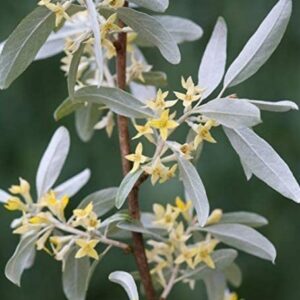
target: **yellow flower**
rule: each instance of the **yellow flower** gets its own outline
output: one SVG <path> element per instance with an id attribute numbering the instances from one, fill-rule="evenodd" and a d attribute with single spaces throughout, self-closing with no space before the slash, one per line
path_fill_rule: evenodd
<path id="1" fill-rule="evenodd" d="M 111 7 L 114 8 L 119 8 L 124 6 L 125 0 L 105 0 L 100 4 L 109 6 Z"/>
<path id="2" fill-rule="evenodd" d="M 71 3 L 71 1 L 66 1 L 65 3 L 61 4 L 57 2 L 57 4 L 51 3 L 51 1 L 49 0 L 42 0 L 37 4 L 40 6 L 44 6 L 48 8 L 51 11 L 55 13 L 56 18 L 55 22 L 55 26 L 58 27 L 64 19 L 69 20 L 71 19 L 69 15 L 66 12 L 66 10 L 70 7 Z"/>
<path id="3" fill-rule="evenodd" d="M 171 178 L 175 177 L 178 165 L 176 164 L 175 164 L 170 168 L 168 168 L 162 179 L 161 178 L 160 183 L 163 183 L 167 181 L 168 180 L 173 179 Z"/>
<path id="4" fill-rule="evenodd" d="M 168 168 L 161 163 L 160 159 L 159 159 L 151 166 L 147 166 L 143 167 L 144 171 L 148 174 L 151 175 L 151 181 L 152 185 L 155 185 L 159 179 L 163 179 L 166 177 L 166 173 L 168 170 Z"/>
<path id="5" fill-rule="evenodd" d="M 192 144 L 190 143 L 186 143 L 182 145 L 181 145 L 179 149 L 181 154 L 184 155 L 182 156 L 188 160 L 192 159 L 193 158 L 191 154 L 193 152 L 194 148 Z"/>
<path id="6" fill-rule="evenodd" d="M 117 19 L 117 13 L 113 14 L 101 25 L 101 35 L 102 39 L 106 39 L 106 36 L 112 31 L 116 31 L 116 32 L 121 30 L 121 28 L 116 24 L 115 23 Z"/>
<path id="7" fill-rule="evenodd" d="M 16 197 L 11 197 L 4 206 L 7 210 L 11 211 L 15 211 L 17 210 L 22 211 L 26 211 L 26 206 L 20 199 Z"/>
<path id="8" fill-rule="evenodd" d="M 184 245 L 181 249 L 180 255 L 176 258 L 175 263 L 179 265 L 180 264 L 185 263 L 192 269 L 196 268 L 195 267 L 194 260 L 195 254 L 196 256 L 197 251 L 195 247 L 188 247 Z"/>
<path id="9" fill-rule="evenodd" d="M 169 93 L 168 91 L 164 92 L 163 93 L 161 89 L 159 89 L 157 93 L 156 98 L 147 102 L 147 106 L 153 110 L 157 111 L 161 111 L 167 108 L 169 108 L 173 106 L 177 103 L 177 100 L 173 101 L 167 101 L 165 100 Z"/>
<path id="10" fill-rule="evenodd" d="M 91 202 L 83 209 L 77 209 L 73 210 L 73 214 L 77 219 L 81 219 L 85 218 L 89 216 L 93 210 L 93 202 Z"/>
<path id="11" fill-rule="evenodd" d="M 48 207 L 52 213 L 56 216 L 62 221 L 66 220 L 65 219 L 64 214 L 65 209 L 67 206 L 69 202 L 69 198 L 67 196 L 63 196 L 61 199 L 57 199 L 55 193 L 52 191 L 51 191 L 42 199 L 42 203 Z"/>
<path id="12" fill-rule="evenodd" d="M 133 167 L 131 171 L 133 173 L 138 170 L 141 164 L 145 163 L 148 159 L 148 157 L 147 157 L 142 154 L 143 150 L 143 147 L 142 143 L 139 143 L 137 146 L 134 154 L 130 154 L 125 156 L 126 159 L 133 162 Z"/>
<path id="13" fill-rule="evenodd" d="M 147 256 L 147 257 L 150 263 L 153 262 L 160 262 L 163 260 L 161 256 L 165 257 L 169 263 L 172 263 L 174 250 L 175 250 L 174 246 L 170 243 L 159 242 L 152 240 L 147 241 L 147 244 L 153 247 L 153 248 L 150 252 L 148 249 Z"/>
<path id="14" fill-rule="evenodd" d="M 176 199 L 175 201 L 177 210 L 181 213 L 186 220 L 190 220 L 191 218 L 191 214 L 192 202 L 190 201 L 184 202 L 180 197 L 176 197 Z"/>
<path id="15" fill-rule="evenodd" d="M 36 243 L 37 250 L 44 250 L 49 253 L 49 251 L 50 250 L 46 249 L 45 245 L 49 237 L 52 232 L 52 230 L 50 230 L 48 231 L 39 238 Z"/>
<path id="16" fill-rule="evenodd" d="M 176 247 L 181 246 L 192 236 L 187 234 L 186 235 L 184 226 L 182 222 L 180 222 L 180 224 L 175 228 L 171 231 L 170 236 L 171 241 Z"/>
<path id="17" fill-rule="evenodd" d="M 25 180 L 21 178 L 19 178 L 20 185 L 12 185 L 9 190 L 9 192 L 16 195 L 18 194 L 24 197 L 24 198 L 27 203 L 31 203 L 32 201 L 32 199 L 30 193 L 30 184 Z"/>
<path id="18" fill-rule="evenodd" d="M 138 34 L 134 32 L 131 32 L 127 33 L 127 50 L 130 54 L 131 53 L 133 52 L 135 48 L 134 47 L 134 42 L 136 39 L 138 35 L 136 35 Z"/>
<path id="19" fill-rule="evenodd" d="M 152 68 L 152 66 L 147 64 L 142 61 L 138 61 L 135 57 L 133 53 L 131 56 L 131 64 L 127 71 L 128 74 L 127 75 L 128 81 L 135 80 L 137 79 L 143 83 L 145 83 L 145 79 L 143 73 L 149 72 Z"/>
<path id="20" fill-rule="evenodd" d="M 193 129 L 196 133 L 196 136 L 194 140 L 194 146 L 195 150 L 203 141 L 206 141 L 212 143 L 216 143 L 216 141 L 212 136 L 210 132 L 211 126 L 212 128 L 211 121 L 207 121 L 205 125 L 200 124 L 196 127 L 193 127 Z"/>
<path id="21" fill-rule="evenodd" d="M 166 111 L 163 111 L 159 119 L 153 119 L 149 121 L 149 125 L 154 128 L 159 129 L 160 133 L 161 136 L 164 141 L 167 140 L 168 134 L 169 129 L 173 129 L 180 125 L 175 121 L 170 118 L 169 114 L 169 110 L 164 110 Z"/>
<path id="22" fill-rule="evenodd" d="M 165 228 L 169 231 L 171 231 L 174 226 L 175 226 L 176 220 L 179 214 L 178 210 L 177 210 L 172 206 L 169 204 L 167 204 L 166 210 L 162 205 L 158 204 L 154 204 L 153 207 L 153 209 L 156 219 L 154 222 L 154 224 L 156 224 Z"/>
<path id="23" fill-rule="evenodd" d="M 134 124 L 134 126 L 138 133 L 131 139 L 136 139 L 141 137 L 144 136 L 151 142 L 153 142 L 154 141 L 152 136 L 153 132 L 153 130 L 149 125 L 147 122 L 146 124 L 142 126 L 140 125 Z"/>
<path id="24" fill-rule="evenodd" d="M 80 248 L 76 254 L 75 257 L 76 258 L 89 257 L 96 259 L 94 260 L 99 260 L 99 256 L 95 248 L 99 242 L 98 240 L 89 240 L 80 239 L 76 240 L 76 243 Z"/>
<path id="25" fill-rule="evenodd" d="M 190 108 L 193 102 L 198 100 L 201 98 L 203 90 L 196 86 L 195 86 L 193 81 L 191 77 L 190 77 L 185 81 L 186 80 L 182 77 L 182 86 L 185 90 L 186 88 L 186 93 L 174 92 L 177 98 L 182 101 L 185 108 Z"/>
<path id="26" fill-rule="evenodd" d="M 208 219 L 206 225 L 206 226 L 215 224 L 219 223 L 222 218 L 223 214 L 223 211 L 220 209 L 215 209 L 211 214 Z"/>
<path id="27" fill-rule="evenodd" d="M 195 261 L 194 262 L 195 266 L 201 262 L 205 263 L 207 266 L 213 269 L 215 268 L 215 264 L 213 260 L 210 255 L 212 253 L 219 242 L 219 241 L 215 239 L 211 239 L 209 236 L 205 241 L 201 242 L 197 245 L 197 253 L 195 257 Z"/>
<path id="28" fill-rule="evenodd" d="M 48 218 L 52 216 L 48 213 L 42 213 L 44 212 L 40 213 L 33 217 L 29 219 L 29 223 L 35 225 L 41 225 L 48 224 L 50 222 Z"/>
<path id="29" fill-rule="evenodd" d="M 105 38 L 102 42 L 102 46 L 106 49 L 105 56 L 108 58 L 106 59 L 110 59 L 116 56 L 117 54 L 116 49 L 114 45 L 110 40 L 106 39 Z"/>

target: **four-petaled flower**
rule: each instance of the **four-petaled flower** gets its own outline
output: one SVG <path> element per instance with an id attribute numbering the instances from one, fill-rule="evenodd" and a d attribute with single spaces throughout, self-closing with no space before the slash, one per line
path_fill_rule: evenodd
<path id="1" fill-rule="evenodd" d="M 216 141 L 212 136 L 210 132 L 211 128 L 213 127 L 215 123 L 212 121 L 210 120 L 206 122 L 205 125 L 200 124 L 198 125 L 199 126 L 195 125 L 191 128 L 196 132 L 196 136 L 194 140 L 194 146 L 195 150 L 203 141 L 206 141 L 212 143 L 216 143 Z"/>
<path id="2" fill-rule="evenodd" d="M 161 111 L 167 108 L 169 108 L 173 106 L 177 103 L 177 100 L 171 101 L 167 101 L 165 100 L 169 93 L 168 91 L 164 92 L 160 89 L 159 89 L 156 95 L 155 99 L 148 101 L 147 104 L 148 107 L 155 111 Z"/>
<path id="3" fill-rule="evenodd" d="M 176 122 L 177 121 L 172 120 L 172 116 L 169 116 L 169 110 L 164 110 L 161 114 L 159 119 L 153 119 L 149 121 L 149 125 L 154 128 L 159 129 L 160 133 L 161 136 L 164 141 L 166 141 L 169 133 L 169 129 L 173 129 L 180 125 Z"/>
<path id="4" fill-rule="evenodd" d="M 131 171 L 132 173 L 136 172 L 139 168 L 141 164 L 145 163 L 148 159 L 148 157 L 144 156 L 142 152 L 143 152 L 143 147 L 142 143 L 139 143 L 137 146 L 134 154 L 130 154 L 125 156 L 126 159 L 133 162 L 133 167 Z"/>
<path id="5" fill-rule="evenodd" d="M 90 240 L 79 239 L 75 241 L 77 242 L 76 243 L 80 248 L 77 252 L 75 256 L 77 259 L 84 257 L 90 257 L 96 260 L 99 260 L 99 256 L 95 248 L 99 242 L 99 241 L 94 239 Z"/>

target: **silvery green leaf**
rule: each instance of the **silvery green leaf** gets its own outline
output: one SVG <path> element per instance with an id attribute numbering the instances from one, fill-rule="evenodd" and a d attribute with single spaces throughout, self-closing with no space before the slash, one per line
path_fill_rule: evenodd
<path id="1" fill-rule="evenodd" d="M 225 275 L 227 280 L 228 280 L 230 284 L 237 288 L 240 287 L 240 286 L 242 282 L 242 274 L 241 270 L 237 264 L 235 263 L 233 263 L 225 269 L 224 272 Z"/>
<path id="2" fill-rule="evenodd" d="M 144 227 L 142 223 L 138 222 L 130 221 L 131 222 L 126 221 L 128 222 L 122 222 L 117 225 L 118 228 L 128 231 L 133 232 L 141 233 L 146 236 L 148 236 L 154 238 L 158 240 L 165 241 L 165 239 L 161 236 L 164 235 L 165 235 L 166 231 L 167 230 L 155 228 L 148 228 Z"/>
<path id="3" fill-rule="evenodd" d="M 260 110 L 254 105 L 249 103 L 247 100 L 226 98 L 222 98 L 213 100 L 199 107 L 198 112 L 209 118 L 213 119 L 217 121 L 221 124 L 228 127 L 233 128 L 253 127 L 261 122 L 260 114 Z"/>
<path id="4" fill-rule="evenodd" d="M 145 0 L 129 0 L 129 2 L 131 2 L 137 5 L 137 6 L 146 8 L 153 11 L 159 12 L 163 12 L 168 8 L 169 4 L 169 0 L 151 0 L 153 1 Z"/>
<path id="5" fill-rule="evenodd" d="M 33 233 L 25 236 L 21 239 L 12 257 L 11 257 L 6 265 L 5 270 L 5 274 L 8 279 L 15 284 L 19 286 L 20 286 L 20 283 L 22 275 L 24 271 L 28 266 L 28 261 L 32 257 L 32 253 L 35 249 L 35 244 L 38 238 L 38 237 L 37 233 Z"/>
<path id="6" fill-rule="evenodd" d="M 147 108 L 142 102 L 126 92 L 117 88 L 103 87 L 98 88 L 94 86 L 89 86 L 81 89 L 76 92 L 73 101 L 77 103 L 85 104 L 92 103 L 100 105 L 105 105 L 117 114 L 123 115 L 130 118 L 151 118 L 155 117 L 151 109 Z"/>
<path id="7" fill-rule="evenodd" d="M 223 270 L 225 269 L 233 263 L 236 258 L 238 254 L 236 250 L 232 249 L 224 249 L 222 250 L 217 250 L 213 252 L 211 256 L 215 264 L 215 270 Z M 200 263 L 199 266 L 192 270 L 185 271 L 183 274 L 182 279 L 184 279 L 188 278 L 196 280 L 200 280 L 211 274 L 212 274 L 213 270 L 204 263 Z"/>
<path id="8" fill-rule="evenodd" d="M 103 112 L 98 105 L 92 104 L 94 103 L 89 103 L 89 104 L 80 108 L 75 111 L 75 124 L 77 132 L 80 138 L 83 142 L 87 142 L 90 141 L 94 133 L 94 128 L 95 126 L 98 122 Z"/>
<path id="9" fill-rule="evenodd" d="M 130 86 L 130 90 L 133 96 L 138 99 L 145 104 L 148 101 L 155 98 L 156 94 L 156 88 L 153 86 L 147 86 L 135 83 L 136 82 L 132 82 L 128 85 Z"/>
<path id="10" fill-rule="evenodd" d="M 212 234 L 215 238 L 228 245 L 250 254 L 261 258 L 267 260 L 269 260 L 274 263 L 276 256 L 276 251 L 274 247 L 271 242 L 258 232 L 252 228 L 244 225 L 238 224 L 218 224 L 202 228 L 199 230 Z"/>
<path id="11" fill-rule="evenodd" d="M 55 111 L 54 114 L 54 118 L 57 122 L 58 121 L 69 115 L 73 113 L 78 109 L 79 109 L 85 106 L 84 102 L 80 102 L 73 100 L 75 99 L 68 98 L 67 99 L 63 101 Z"/>
<path id="12" fill-rule="evenodd" d="M 255 213 L 245 212 L 234 212 L 230 213 L 224 213 L 220 221 L 220 223 L 224 224 L 225 223 L 236 223 L 246 225 L 250 227 L 260 227 L 264 226 L 268 224 L 268 220 L 262 216 Z"/>
<path id="13" fill-rule="evenodd" d="M 79 259 L 75 258 L 75 255 L 78 249 L 74 247 L 67 255 L 64 261 L 64 268 L 62 276 L 63 289 L 67 299 L 72 300 L 83 300 L 86 298 L 86 294 L 88 287 L 90 276 L 89 277 L 91 267 L 90 262 L 88 257 L 84 257 Z"/>
<path id="14" fill-rule="evenodd" d="M 118 15 L 121 20 L 127 25 L 131 27 L 140 36 L 144 39 L 146 39 L 154 46 L 158 47 L 163 57 L 168 61 L 173 64 L 178 64 L 181 59 L 181 55 L 178 47 L 176 42 L 170 33 L 165 29 L 163 25 L 153 17 L 144 13 L 139 12 L 129 8 L 118 8 Z"/>
<path id="15" fill-rule="evenodd" d="M 49 191 L 59 176 L 64 164 L 68 154 L 70 146 L 70 138 L 68 130 L 64 127 L 60 127 L 55 133 L 52 138 L 40 162 L 37 173 L 36 182 L 37 194 L 39 198 Z"/>
<path id="16" fill-rule="evenodd" d="M 58 199 L 66 195 L 69 197 L 73 197 L 82 187 L 86 185 L 86 184 L 89 180 L 91 175 L 90 169 L 86 169 L 81 172 L 63 183 L 53 189 Z"/>
<path id="17" fill-rule="evenodd" d="M 144 171 L 141 169 L 133 173 L 128 173 L 123 179 L 118 190 L 116 198 L 115 203 L 116 208 L 120 209 L 122 207 L 126 200 L 129 194 L 136 183 Z"/>
<path id="18" fill-rule="evenodd" d="M 242 161 L 245 162 L 248 167 L 252 172 L 255 175 L 275 190 L 288 198 L 298 203 L 300 202 L 300 187 L 286 163 L 282 159 L 268 143 L 257 135 L 252 130 L 247 128 L 243 129 L 235 129 L 223 128 L 232 145 Z"/>
<path id="19" fill-rule="evenodd" d="M 292 11 L 292 0 L 280 0 L 274 7 L 251 38 L 247 43 L 239 55 L 229 68 L 225 76 L 224 83 L 224 87 L 232 87 L 246 80 L 258 71 L 261 67 L 271 56 L 279 44 L 287 27 Z"/>
<path id="20" fill-rule="evenodd" d="M 70 98 L 73 98 L 74 96 L 75 91 L 75 87 L 77 80 L 77 75 L 78 69 L 80 62 L 85 46 L 84 42 L 83 44 L 82 42 L 79 47 L 75 53 L 73 54 L 69 69 L 68 74 L 67 80 L 68 86 L 68 93 Z"/>
<path id="21" fill-rule="evenodd" d="M 123 288 L 126 292 L 130 300 L 139 300 L 139 297 L 137 287 L 133 278 L 132 275 L 126 272 L 120 271 L 115 271 L 109 275 L 109 280 L 122 286 Z"/>
<path id="22" fill-rule="evenodd" d="M 13 81 L 26 70 L 29 65 L 31 64 L 39 50 L 45 42 L 53 29 L 55 25 L 55 16 L 53 12 L 44 7 L 38 7 L 24 19 L 21 22 L 9 37 L 4 46 L 1 52 L 0 59 L 0 89 L 8 88 Z"/>
<path id="23" fill-rule="evenodd" d="M 117 194 L 118 188 L 114 187 L 110 187 L 112 188 L 108 188 L 100 190 L 89 195 L 85 198 L 82 201 L 77 208 L 81 209 L 85 208 L 88 204 L 92 202 L 94 206 L 94 207 L 93 211 L 97 214 L 98 218 L 104 215 L 112 209 L 114 208 L 115 200 Z"/>
<path id="24" fill-rule="evenodd" d="M 280 101 L 274 102 L 267 101 L 251 100 L 247 100 L 251 103 L 257 106 L 259 109 L 272 112 L 286 112 L 290 110 L 298 110 L 299 108 L 297 104 L 291 101 L 287 100 Z"/>
<path id="25" fill-rule="evenodd" d="M 155 16 L 155 17 L 167 30 L 178 44 L 186 42 L 191 42 L 197 40 L 201 38 L 203 34 L 203 30 L 202 29 L 199 25 L 188 19 L 175 16 L 162 15 L 160 16 Z"/>
<path id="26" fill-rule="evenodd" d="M 246 163 L 241 160 L 240 161 L 245 174 L 246 178 L 248 181 L 252 178 L 253 174 L 249 167 L 246 165 Z"/>
<path id="27" fill-rule="evenodd" d="M 204 278 L 204 282 L 206 287 L 208 298 L 208 300 L 224 300 L 224 296 L 226 288 L 226 279 L 223 273 L 219 271 L 216 271 Z"/>
<path id="28" fill-rule="evenodd" d="M 156 228 L 158 227 L 154 224 L 153 224 L 156 218 L 154 214 L 152 213 L 148 213 L 144 212 L 140 214 L 142 215 L 141 216 L 140 221 L 145 228 Z"/>
<path id="29" fill-rule="evenodd" d="M 200 64 L 198 75 L 198 85 L 205 89 L 203 95 L 202 99 L 207 98 L 219 85 L 224 75 L 226 63 L 227 52 L 227 26 L 224 19 L 221 17 L 219 17 L 211 37 L 206 48 Z"/>
<path id="30" fill-rule="evenodd" d="M 5 203 L 7 202 L 10 197 L 11 199 L 11 195 L 4 191 L 0 189 L 0 203 Z"/>
<path id="31" fill-rule="evenodd" d="M 100 25 L 98 21 L 98 14 L 96 6 L 93 0 L 85 0 L 86 5 L 89 16 L 89 18 L 91 29 L 93 33 L 95 41 L 94 42 L 94 52 L 96 60 L 96 62 L 99 72 L 98 76 L 99 83 L 98 81 L 98 86 L 99 88 L 102 83 L 103 77 L 103 58 L 101 37 L 100 30 Z"/>
<path id="32" fill-rule="evenodd" d="M 177 159 L 180 172 L 180 175 L 184 185 L 185 191 L 193 203 L 194 208 L 195 207 L 198 219 L 199 225 L 204 226 L 205 225 L 209 214 L 209 204 L 204 186 L 200 177 L 196 169 L 191 162 L 183 158 L 177 154 Z"/>
<path id="33" fill-rule="evenodd" d="M 135 79 L 134 81 L 140 84 L 153 86 L 162 87 L 167 85 L 168 84 L 167 80 L 167 76 L 164 72 L 156 71 L 149 71 L 151 72 L 147 72 L 143 73 L 144 82 L 139 79 Z"/>

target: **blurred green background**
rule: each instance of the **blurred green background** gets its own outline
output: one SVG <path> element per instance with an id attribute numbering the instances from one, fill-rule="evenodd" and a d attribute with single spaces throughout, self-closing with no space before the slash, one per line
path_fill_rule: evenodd
<path id="1" fill-rule="evenodd" d="M 285 199 L 255 178 L 247 183 L 236 155 L 220 130 L 216 135 L 218 146 L 207 145 L 198 166 L 213 208 L 221 207 L 226 211 L 248 210 L 259 213 L 267 217 L 271 224 L 261 231 L 274 243 L 278 251 L 276 265 L 242 254 L 238 258 L 244 274 L 244 281 L 238 292 L 245 300 L 262 299 L 283 300 L 300 300 L 299 276 L 300 264 L 300 207 L 289 200 Z M 60 56 L 33 64 L 13 85 L 9 90 L 0 92 L 0 186 L 5 189 L 15 182 L 21 176 L 34 183 L 36 169 L 40 158 L 51 135 L 59 125 L 53 120 L 52 113 L 66 95 L 66 81 L 63 74 L 59 69 Z M 170 89 L 179 89 L 181 75 L 196 75 L 200 59 L 217 17 L 221 14 L 227 20 L 229 31 L 228 61 L 231 62 L 274 4 L 276 0 L 209 0 L 172 0 L 168 13 L 192 19 L 203 27 L 205 34 L 201 40 L 181 47 L 183 59 L 179 66 L 171 66 L 162 59 L 157 51 L 146 51 L 149 62 L 167 72 L 169 76 Z M 295 0 L 293 16 L 286 35 L 280 46 L 269 62 L 253 77 L 233 90 L 241 97 L 274 100 L 290 99 L 300 103 L 300 21 L 300 2 Z M 62 122 L 72 131 L 72 149 L 62 177 L 65 178 L 86 167 L 91 168 L 93 176 L 88 185 L 77 198 L 73 199 L 74 207 L 84 194 L 105 187 L 117 185 L 121 179 L 119 154 L 116 132 L 110 141 L 103 132 L 97 133 L 89 144 L 82 144 L 74 130 L 73 117 Z M 43 253 L 39 253 L 34 268 L 24 273 L 22 289 L 17 288 L 8 281 L 0 271 L 0 300 L 9 300 L 64 299 L 61 286 L 60 264 Z M 263 115 L 264 124 L 257 127 L 257 132 L 270 142 L 291 167 L 296 177 L 300 180 L 300 148 L 299 135 L 300 129 L 299 114 L 295 112 L 284 114 L 275 114 L 267 113 Z M 117 269 L 130 271 L 134 269 L 133 259 L 118 252 L 114 252 L 99 266 L 93 279 L 87 299 L 125 299 L 123 291 L 108 281 L 107 277 L 110 272 Z M 4 40 L 16 25 L 35 5 L 36 1 L 1 1 L 0 20 L 0 39 Z M 182 194 L 181 186 L 174 180 L 167 184 L 153 189 L 148 184 L 144 186 L 140 197 L 144 208 L 150 209 L 153 202 L 171 202 L 177 194 Z M 17 237 L 12 235 L 9 226 L 13 216 L 0 208 L 1 231 L 0 240 L 0 270 L 4 270 L 5 264 L 12 254 L 17 243 Z M 186 286 L 177 287 L 171 298 L 177 300 L 187 297 L 194 299 L 206 299 L 202 285 L 198 284 L 195 293 L 190 292 Z"/>

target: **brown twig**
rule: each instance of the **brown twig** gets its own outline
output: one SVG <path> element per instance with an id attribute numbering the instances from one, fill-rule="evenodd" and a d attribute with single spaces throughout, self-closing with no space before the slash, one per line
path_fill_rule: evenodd
<path id="1" fill-rule="evenodd" d="M 147 300 L 154 300 L 156 299 L 149 268 L 145 252 L 144 242 L 142 234 L 132 232 L 133 244 L 133 250 L 135 258 L 145 292 Z M 130 162 L 124 158 L 130 153 L 130 140 L 128 126 L 128 119 L 123 116 L 118 116 L 119 139 L 122 163 L 124 176 L 130 172 L 132 166 Z M 119 33 L 118 41 L 115 44 L 117 52 L 117 80 L 119 88 L 125 90 L 126 86 L 126 57 L 127 37 L 127 33 Z M 133 219 L 140 220 L 140 213 L 138 197 L 139 187 L 142 182 L 147 178 L 143 174 L 137 183 L 128 196 L 128 205 L 130 214 Z M 125 26 L 121 22 L 120 26 Z"/>

